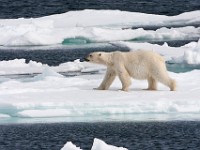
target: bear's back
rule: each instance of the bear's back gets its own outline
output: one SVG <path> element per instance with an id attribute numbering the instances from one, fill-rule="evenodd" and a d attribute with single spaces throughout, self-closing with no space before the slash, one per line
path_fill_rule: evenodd
<path id="1" fill-rule="evenodd" d="M 155 71 L 157 70 L 157 71 L 161 69 L 161 68 L 165 69 L 165 61 L 163 57 L 156 53 L 151 51 L 143 50 L 136 50 L 138 51 L 134 51 L 126 52 L 124 54 L 125 60 L 124 62 L 126 67 L 128 71 L 131 76 L 137 79 L 144 79 L 146 78 Z"/>

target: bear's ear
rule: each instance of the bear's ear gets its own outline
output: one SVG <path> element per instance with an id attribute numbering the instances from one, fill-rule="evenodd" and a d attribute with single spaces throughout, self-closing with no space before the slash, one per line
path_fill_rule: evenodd
<path id="1" fill-rule="evenodd" d="M 101 56 L 101 53 L 99 53 L 99 56 Z"/>

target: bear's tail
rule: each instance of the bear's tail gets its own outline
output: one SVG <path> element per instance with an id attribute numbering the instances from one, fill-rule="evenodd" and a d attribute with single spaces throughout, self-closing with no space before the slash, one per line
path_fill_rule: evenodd
<path id="1" fill-rule="evenodd" d="M 176 86 L 177 88 L 176 81 L 173 79 L 171 79 L 170 90 L 172 91 L 176 91 Z"/>

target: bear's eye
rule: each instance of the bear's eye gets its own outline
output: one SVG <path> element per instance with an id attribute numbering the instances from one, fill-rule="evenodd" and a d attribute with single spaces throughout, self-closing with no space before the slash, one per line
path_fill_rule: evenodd
<path id="1" fill-rule="evenodd" d="M 90 57 L 92 57 L 91 53 L 89 56 Z"/>
<path id="2" fill-rule="evenodd" d="M 98 55 L 101 56 L 101 53 Z"/>

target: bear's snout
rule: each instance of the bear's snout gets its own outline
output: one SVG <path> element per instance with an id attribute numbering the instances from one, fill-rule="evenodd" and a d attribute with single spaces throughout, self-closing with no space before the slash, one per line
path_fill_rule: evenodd
<path id="1" fill-rule="evenodd" d="M 86 58 L 83 59 L 88 62 L 89 62 L 93 56 L 91 55 L 93 54 L 89 54 Z"/>
<path id="2" fill-rule="evenodd" d="M 88 61 L 90 61 L 87 57 L 83 59 L 85 60 L 84 61 L 90 62 Z"/>

